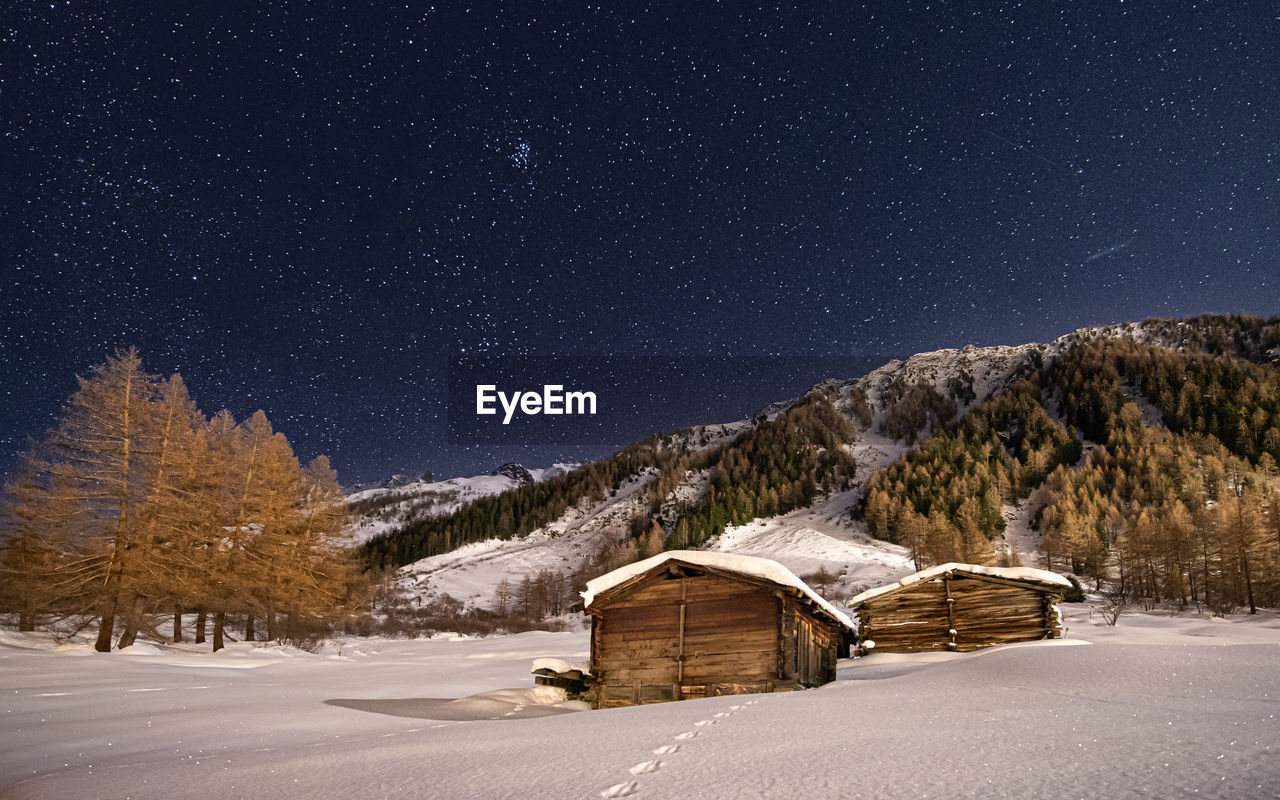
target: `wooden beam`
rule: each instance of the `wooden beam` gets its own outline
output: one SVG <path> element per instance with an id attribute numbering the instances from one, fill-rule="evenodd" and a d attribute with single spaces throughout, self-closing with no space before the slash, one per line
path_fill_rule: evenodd
<path id="1" fill-rule="evenodd" d="M 680 584 L 681 594 L 679 605 L 679 619 L 677 665 L 677 683 L 682 683 L 683 679 L 685 655 L 685 629 L 687 604 L 686 599 L 687 585 L 685 579 L 681 578 Z"/>
<path id="2" fill-rule="evenodd" d="M 949 648 L 954 650 L 957 646 L 954 607 L 956 601 L 951 592 L 951 573 L 949 572 L 943 575 L 943 582 L 947 612 Z"/>

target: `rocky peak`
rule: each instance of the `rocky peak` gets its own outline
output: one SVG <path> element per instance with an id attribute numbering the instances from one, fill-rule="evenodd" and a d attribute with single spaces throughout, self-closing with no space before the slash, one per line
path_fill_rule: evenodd
<path id="1" fill-rule="evenodd" d="M 508 462 L 499 466 L 492 474 L 496 476 L 501 475 L 516 481 L 521 485 L 529 485 L 535 482 L 533 475 L 524 466 L 517 462 Z"/>

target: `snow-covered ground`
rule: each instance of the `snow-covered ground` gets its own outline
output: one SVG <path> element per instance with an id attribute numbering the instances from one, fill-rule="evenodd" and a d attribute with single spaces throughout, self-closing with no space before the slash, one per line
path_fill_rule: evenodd
<path id="1" fill-rule="evenodd" d="M 1090 621 L 1087 606 L 1068 606 L 1069 639 L 965 654 L 877 655 L 841 663 L 837 682 L 803 693 L 718 698 L 622 709 L 578 712 L 538 702 L 528 671 L 534 657 L 581 659 L 588 649 L 585 633 L 532 633 L 484 639 L 352 640 L 318 654 L 238 643 L 220 654 L 138 645 L 125 652 L 94 654 L 87 643 L 52 649 L 43 635 L 0 633 L 0 715 L 0 797 L 7 798 L 489 798 L 539 798 L 1018 797 L 1161 797 L 1272 798 L 1280 794 L 1280 619 L 1273 613 L 1224 620 L 1156 613 L 1126 613 L 1114 629 Z"/>

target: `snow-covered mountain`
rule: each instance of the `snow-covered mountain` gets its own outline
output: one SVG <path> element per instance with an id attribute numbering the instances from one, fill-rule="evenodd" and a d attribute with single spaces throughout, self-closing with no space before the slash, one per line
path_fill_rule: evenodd
<path id="1" fill-rule="evenodd" d="M 429 483 L 433 481 L 433 474 L 428 471 L 415 476 L 399 473 L 395 473 L 380 480 L 357 483 L 347 488 L 348 495 L 375 489 L 391 489 L 400 488 L 413 483 Z"/>
<path id="2" fill-rule="evenodd" d="M 870 537 L 862 524 L 849 518 L 848 511 L 860 492 L 860 484 L 874 468 L 887 464 L 907 449 L 906 444 L 878 432 L 878 425 L 892 401 L 890 386 L 926 382 L 945 393 L 952 382 L 970 374 L 977 401 L 1004 388 L 1061 345 L 1047 345 L 953 349 L 918 354 L 907 359 L 892 361 L 864 376 L 837 384 L 843 396 L 865 389 L 874 412 L 871 426 L 860 430 L 849 448 L 859 464 L 854 488 L 818 500 L 813 506 L 730 529 L 707 545 L 710 549 L 770 557 L 803 577 L 822 572 L 833 578 L 828 590 L 833 594 L 850 594 L 913 571 L 906 549 Z M 629 520 L 643 510 L 646 501 L 638 495 L 652 475 L 633 476 L 617 493 L 591 505 L 571 508 L 557 521 L 518 539 L 479 541 L 401 568 L 401 585 L 409 595 L 447 594 L 469 605 L 488 606 L 500 581 L 514 582 L 543 571 L 571 573 L 586 560 L 627 537 Z M 419 517 L 446 514 L 477 498 L 527 484 L 518 465 L 504 465 L 496 474 L 360 492 L 347 498 L 361 514 L 353 534 L 360 542 Z M 746 419 L 731 423 L 696 426 L 669 437 L 671 445 L 702 449 L 728 442 L 763 419 L 773 419 L 801 398 L 775 403 Z M 691 474 L 667 499 L 668 504 L 692 504 L 705 490 L 706 474 Z M 566 464 L 527 472 L 533 480 L 542 480 L 567 471 Z"/>
<path id="3" fill-rule="evenodd" d="M 567 473 L 579 465 L 559 463 L 543 468 L 530 470 L 515 462 L 508 462 L 498 467 L 491 474 L 434 481 L 429 472 L 414 481 L 395 474 L 371 488 L 360 489 L 348 495 L 345 500 L 354 513 L 354 519 L 348 531 L 349 537 L 358 544 L 380 534 L 422 518 L 447 514 L 476 499 Z"/>
<path id="4" fill-rule="evenodd" d="M 1098 339 L 1129 339 L 1174 350 L 1200 351 L 1213 328 L 1174 319 L 1084 328 L 1047 343 L 937 350 L 886 363 L 861 377 L 825 382 L 811 391 L 838 391 L 837 409 L 854 422 L 855 436 L 845 447 L 858 463 L 851 486 L 817 498 L 811 507 L 729 528 L 706 544 L 706 548 L 772 558 L 802 577 L 820 574 L 830 593 L 848 595 L 911 571 L 913 566 L 906 549 L 872 538 L 864 525 L 848 513 L 861 496 L 863 483 L 876 468 L 885 466 L 929 433 L 928 425 L 908 441 L 883 432 L 888 411 L 912 388 L 924 383 L 956 406 L 957 417 L 1063 356 L 1073 345 Z M 570 507 L 559 519 L 518 539 L 478 541 L 400 568 L 402 586 L 413 595 L 447 594 L 469 605 L 488 606 L 500 581 L 518 582 L 524 577 L 546 571 L 570 574 L 607 548 L 629 540 L 629 524 L 654 501 L 644 490 L 656 473 L 639 473 L 601 500 Z M 357 505 L 370 504 L 355 534 L 361 541 L 416 517 L 448 513 L 466 502 L 529 482 L 522 471 L 509 466 L 497 474 L 357 494 L 348 499 Z M 667 437 L 674 448 L 698 449 L 731 442 L 744 432 L 773 419 L 801 399 L 776 402 L 745 419 L 727 424 L 697 426 Z M 1039 539 L 1028 525 L 1029 505 L 1006 506 L 1007 539 L 995 543 L 996 551 L 1033 559 Z M 707 472 L 690 472 L 661 502 L 668 535 L 680 508 L 689 508 L 706 492 Z M 559 464 L 549 470 L 528 470 L 528 478 L 542 481 L 565 468 Z"/>

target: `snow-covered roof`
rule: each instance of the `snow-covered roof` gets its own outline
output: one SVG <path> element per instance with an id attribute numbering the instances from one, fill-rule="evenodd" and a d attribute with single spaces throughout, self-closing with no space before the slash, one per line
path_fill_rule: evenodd
<path id="1" fill-rule="evenodd" d="M 849 599 L 848 606 L 853 607 L 877 597 L 897 591 L 917 583 L 928 581 L 948 573 L 957 573 L 978 576 L 988 576 L 1008 580 L 1058 588 L 1071 588 L 1071 583 L 1066 578 L 1049 571 L 1025 567 L 997 567 L 949 562 L 908 575 L 894 583 L 868 590 Z"/>
<path id="2" fill-rule="evenodd" d="M 729 553 L 685 550 L 673 550 L 624 566 L 588 582 L 586 591 L 582 592 L 585 607 L 589 607 L 597 596 L 651 570 L 670 560 L 740 574 L 744 576 L 768 581 L 794 590 L 811 601 L 834 619 L 851 629 L 855 628 L 853 621 L 844 613 L 817 594 L 794 574 L 777 562 L 768 559 Z"/>

